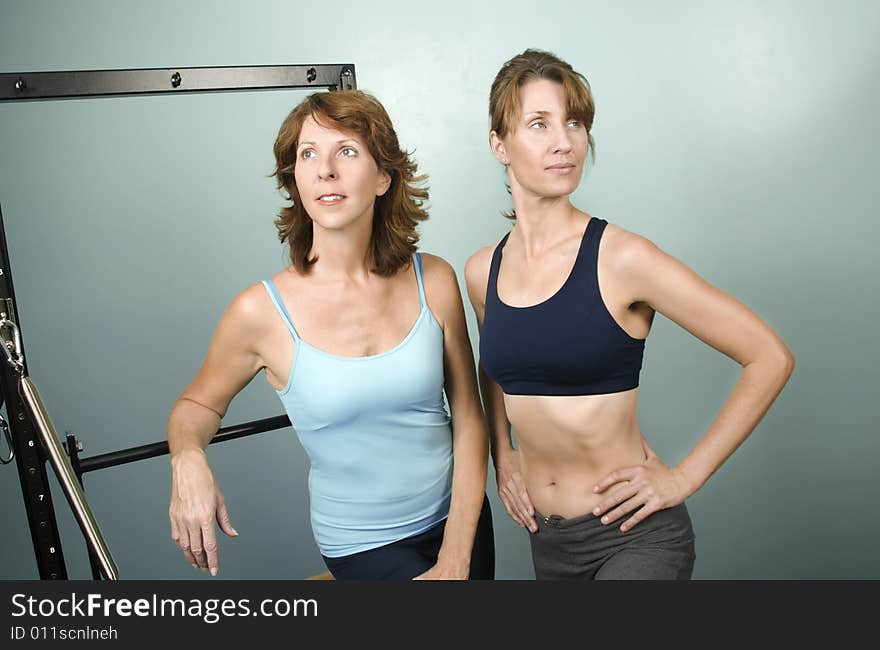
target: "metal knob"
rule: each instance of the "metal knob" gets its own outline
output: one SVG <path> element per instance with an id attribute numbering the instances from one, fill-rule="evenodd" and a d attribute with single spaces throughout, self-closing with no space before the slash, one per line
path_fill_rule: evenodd
<path id="1" fill-rule="evenodd" d="M 346 67 L 342 69 L 340 79 L 343 90 L 352 90 L 352 82 L 353 72 L 350 68 Z"/>

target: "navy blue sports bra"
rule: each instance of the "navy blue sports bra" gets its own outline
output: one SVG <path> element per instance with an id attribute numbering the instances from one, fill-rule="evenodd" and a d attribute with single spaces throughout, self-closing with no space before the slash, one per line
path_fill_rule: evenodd
<path id="1" fill-rule="evenodd" d="M 615 393 L 638 387 L 645 340 L 631 337 L 621 328 L 608 311 L 599 291 L 597 272 L 598 249 L 607 221 L 592 216 L 585 230 L 572 271 L 562 287 L 548 299 L 533 306 L 515 307 L 502 303 L 497 294 L 497 281 L 503 248 L 509 236 L 505 235 L 494 251 L 489 273 L 483 323 L 480 338 L 480 364 L 486 372 L 507 394 L 567 396 Z"/>

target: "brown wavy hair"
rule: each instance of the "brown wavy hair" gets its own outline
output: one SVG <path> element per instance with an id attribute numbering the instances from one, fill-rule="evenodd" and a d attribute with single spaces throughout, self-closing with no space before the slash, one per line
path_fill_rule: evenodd
<path id="1" fill-rule="evenodd" d="M 489 107 L 491 130 L 495 131 L 499 138 L 503 138 L 514 128 L 515 120 L 520 116 L 521 108 L 519 89 L 528 82 L 537 79 L 547 79 L 561 84 L 564 90 L 569 118 L 577 119 L 585 125 L 588 136 L 588 151 L 595 162 L 595 143 L 591 132 L 595 114 L 595 106 L 589 83 L 583 75 L 575 71 L 571 65 L 549 52 L 536 49 L 528 49 L 503 63 L 492 84 L 490 94 Z M 516 219 L 515 210 L 503 215 L 511 219 Z"/>
<path id="2" fill-rule="evenodd" d="M 409 264 L 419 239 L 416 229 L 418 222 L 428 219 L 427 210 L 421 206 L 428 198 L 427 175 L 417 175 L 417 165 L 408 152 L 402 150 L 390 118 L 381 103 L 374 97 L 362 91 L 347 90 L 311 94 L 294 108 L 281 125 L 274 146 L 276 165 L 273 173 L 279 190 L 284 190 L 292 205 L 281 210 L 275 223 L 280 241 L 289 243 L 289 253 L 292 264 L 300 273 L 308 273 L 318 257 L 312 254 L 313 222 L 303 206 L 294 178 L 298 140 L 304 121 L 310 116 L 322 125 L 358 136 L 365 144 L 379 168 L 390 175 L 391 183 L 384 195 L 375 200 L 369 257 L 373 272 L 388 277 Z"/>

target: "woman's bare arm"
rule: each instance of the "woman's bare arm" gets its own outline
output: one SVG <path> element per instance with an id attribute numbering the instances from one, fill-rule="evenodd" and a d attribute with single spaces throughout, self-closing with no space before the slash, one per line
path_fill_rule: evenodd
<path id="1" fill-rule="evenodd" d="M 519 525 L 533 532 L 537 531 L 537 525 L 534 519 L 534 508 L 526 489 L 524 480 L 520 471 L 518 451 L 512 446 L 510 423 L 506 414 L 502 389 L 479 366 L 479 379 L 493 462 L 495 468 L 499 496 L 509 516 Z M 482 330 L 489 270 L 494 247 L 486 247 L 471 256 L 465 264 L 466 285 L 470 301 L 475 313 L 479 329 Z"/>
<path id="2" fill-rule="evenodd" d="M 211 342 L 206 357 L 194 379 L 173 405 L 168 419 L 167 432 L 172 468 L 172 491 L 169 509 L 172 537 L 193 566 L 208 570 L 215 576 L 219 567 L 218 550 L 214 526 L 215 521 L 228 536 L 238 535 L 231 524 L 223 495 L 208 464 L 205 449 L 219 428 L 221 420 L 234 396 L 251 381 L 263 365 L 256 348 L 265 327 L 266 299 L 259 284 L 237 295 L 222 316 Z"/>
<path id="3" fill-rule="evenodd" d="M 691 451 L 675 468 L 667 468 L 653 455 L 644 466 L 618 469 L 596 485 L 596 492 L 610 491 L 594 512 L 607 512 L 608 524 L 641 506 L 639 511 L 623 524 L 627 530 L 657 510 L 680 503 L 700 488 L 756 427 L 786 383 L 794 368 L 794 356 L 775 332 L 747 306 L 703 279 L 680 261 L 662 251 L 650 241 L 635 234 L 622 231 L 610 254 L 613 272 L 623 286 L 629 287 L 631 302 L 642 302 L 670 319 L 702 341 L 740 364 L 743 369 L 739 379 L 713 422 Z"/>
<path id="4" fill-rule="evenodd" d="M 487 436 L 480 405 L 472 350 L 467 330 L 460 290 L 453 268 L 443 259 L 430 255 L 423 255 L 426 295 L 431 309 L 443 329 L 445 389 L 452 421 L 453 451 L 454 463 L 450 509 L 437 564 L 420 578 L 450 578 L 467 579 L 476 529 L 485 496 L 488 454 Z"/>

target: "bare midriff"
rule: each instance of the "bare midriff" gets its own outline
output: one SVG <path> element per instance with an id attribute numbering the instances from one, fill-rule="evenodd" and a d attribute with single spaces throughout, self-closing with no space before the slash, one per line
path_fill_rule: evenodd
<path id="1" fill-rule="evenodd" d="M 624 392 L 598 395 L 562 396 L 504 395 L 505 409 L 518 443 L 521 469 L 529 496 L 536 510 L 546 516 L 555 514 L 567 518 L 588 514 L 608 494 L 594 494 L 593 487 L 614 470 L 642 464 L 646 459 L 637 420 L 638 387 Z"/>

